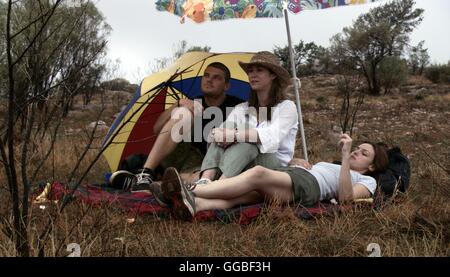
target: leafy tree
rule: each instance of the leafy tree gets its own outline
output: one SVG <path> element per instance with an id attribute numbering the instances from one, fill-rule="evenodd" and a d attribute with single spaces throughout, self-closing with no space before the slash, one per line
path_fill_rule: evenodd
<path id="1" fill-rule="evenodd" d="M 193 46 L 186 50 L 186 54 L 188 52 L 193 52 L 197 51 L 204 52 L 210 52 L 211 48 L 212 47 L 206 46 L 202 46 L 204 47 L 198 46 Z"/>
<path id="2" fill-rule="evenodd" d="M 0 88 L 4 93 L 7 100 L 5 117 L 0 117 L 0 160 L 7 178 L 8 190 L 10 194 L 13 223 L 11 232 L 19 256 L 30 256 L 28 233 L 30 189 L 42 167 L 49 157 L 57 137 L 58 131 L 63 119 L 61 115 L 67 112 L 75 95 L 91 90 L 99 81 L 104 67 L 101 60 L 106 50 L 106 37 L 110 29 L 93 3 L 87 0 L 19 0 L 0 1 L 0 23 L 2 39 L 0 41 Z M 50 138 L 50 146 L 37 143 L 45 138 Z"/>
<path id="3" fill-rule="evenodd" d="M 384 89 L 384 94 L 390 93 L 391 89 L 395 87 L 398 87 L 405 83 L 408 75 L 408 69 L 407 62 L 403 59 L 397 56 L 389 56 L 381 61 L 379 69 L 379 74 L 380 84 Z"/>
<path id="4" fill-rule="evenodd" d="M 328 62 L 323 58 L 327 57 L 327 50 L 323 47 L 317 45 L 313 42 L 306 43 L 301 40 L 298 44 L 293 46 L 294 54 L 294 61 L 298 76 L 302 76 L 309 75 L 316 73 L 324 68 L 328 68 Z M 276 46 L 274 50 L 274 54 L 278 56 L 282 62 L 283 67 L 284 67 L 289 71 L 291 71 L 291 66 L 289 54 L 289 50 L 288 46 L 282 47 Z"/>
<path id="5" fill-rule="evenodd" d="M 434 64 L 430 66 L 425 69 L 425 75 L 428 79 L 434 83 L 450 83 L 450 61 L 446 64 Z"/>
<path id="6" fill-rule="evenodd" d="M 415 0 L 406 0 L 400 1 L 396 0 L 388 3 L 382 6 L 371 9 L 368 13 L 359 16 L 352 26 L 344 28 L 342 34 L 335 35 L 331 40 L 330 54 L 335 60 L 336 64 L 340 67 L 344 66 L 353 70 L 364 76 L 370 94 L 375 95 L 379 95 L 381 90 L 379 75 L 380 64 L 387 56 L 401 56 L 409 41 L 409 35 L 412 31 L 422 20 L 423 9 L 414 9 Z"/>
<path id="7" fill-rule="evenodd" d="M 101 83 L 101 87 L 107 90 L 116 91 L 126 91 L 131 93 L 135 93 L 138 86 L 134 84 L 129 84 L 131 83 L 127 80 L 122 78 L 115 78 L 115 79 L 107 81 L 105 81 Z"/>
<path id="8" fill-rule="evenodd" d="M 30 102 L 37 103 L 39 111 L 48 112 L 47 100 L 51 98 L 55 87 L 66 89 L 66 98 L 71 101 L 76 94 L 83 94 L 85 103 L 90 100 L 93 87 L 97 86 L 101 75 L 105 69 L 99 61 L 105 54 L 106 41 L 105 36 L 109 33 L 110 27 L 104 23 L 104 18 L 90 1 L 81 0 L 75 1 L 54 1 L 42 0 L 38 1 L 24 0 L 12 5 L 10 25 L 12 31 L 17 33 L 11 43 L 13 58 L 19 59 L 15 66 L 15 91 L 18 107 L 16 117 L 20 119 L 23 127 L 26 123 L 26 116 L 22 112 Z M 47 17 L 45 12 L 53 11 L 52 15 Z M 4 16 L 1 21 L 5 23 Z M 59 3 L 55 9 L 55 3 Z M 63 82 L 65 86 L 60 86 Z M 63 114 L 67 113 L 67 109 Z"/>
<path id="9" fill-rule="evenodd" d="M 424 48 L 423 49 L 424 41 L 420 41 L 417 46 L 413 46 L 410 48 L 409 55 L 409 61 L 408 61 L 410 69 L 412 74 L 417 74 L 422 75 L 425 68 L 429 63 L 430 61 L 430 57 L 428 53 L 428 49 Z"/>

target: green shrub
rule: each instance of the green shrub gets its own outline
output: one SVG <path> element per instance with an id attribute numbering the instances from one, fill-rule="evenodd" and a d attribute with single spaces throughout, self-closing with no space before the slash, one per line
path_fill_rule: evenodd
<path id="1" fill-rule="evenodd" d="M 328 101 L 326 97 L 322 96 L 318 96 L 317 98 L 316 96 L 316 101 L 321 104 L 323 104 L 327 102 Z"/>
<path id="2" fill-rule="evenodd" d="M 315 99 L 317 103 L 319 108 L 322 109 L 326 109 L 328 106 L 328 99 L 326 97 L 322 96 L 319 96 L 315 98 Z"/>
<path id="3" fill-rule="evenodd" d="M 423 95 L 419 94 L 417 95 L 415 95 L 414 99 L 415 97 L 415 100 L 421 101 L 419 100 L 424 100 L 425 97 Z"/>
<path id="4" fill-rule="evenodd" d="M 393 88 L 399 87 L 405 83 L 407 79 L 408 73 L 408 66 L 406 61 L 397 56 L 389 56 L 384 59 L 380 64 L 379 71 L 378 70 L 379 76 L 380 84 L 385 90 L 385 94 L 388 94 L 391 90 Z"/>
<path id="5" fill-rule="evenodd" d="M 132 93 L 136 92 L 138 86 L 134 84 L 130 84 L 128 80 L 121 78 L 117 78 L 112 80 L 106 81 L 101 84 L 102 88 L 115 91 L 126 91 Z"/>
<path id="6" fill-rule="evenodd" d="M 426 69 L 425 74 L 426 78 L 433 82 L 434 83 L 450 83 L 450 61 L 447 65 L 443 64 L 443 65 L 436 64 L 432 65 Z"/>

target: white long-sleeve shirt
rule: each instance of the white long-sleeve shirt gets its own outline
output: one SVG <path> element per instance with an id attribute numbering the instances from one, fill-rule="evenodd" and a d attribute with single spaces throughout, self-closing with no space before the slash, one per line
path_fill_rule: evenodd
<path id="1" fill-rule="evenodd" d="M 296 107 L 293 101 L 289 100 L 284 100 L 272 108 L 272 117 L 270 121 L 265 120 L 258 123 L 255 113 L 251 111 L 252 107 L 249 108 L 247 101 L 236 106 L 226 119 L 225 126 L 231 124 L 241 131 L 247 129 L 256 129 L 260 141 L 257 145 L 261 153 L 275 153 L 277 158 L 281 161 L 282 166 L 286 166 L 293 157 L 298 126 L 298 116 Z"/>

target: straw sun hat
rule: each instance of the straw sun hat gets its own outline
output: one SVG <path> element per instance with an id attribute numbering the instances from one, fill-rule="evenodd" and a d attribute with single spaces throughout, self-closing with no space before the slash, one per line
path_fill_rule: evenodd
<path id="1" fill-rule="evenodd" d="M 277 56 L 276 56 L 270 52 L 266 51 L 262 51 L 255 54 L 252 58 L 249 63 L 241 62 L 240 60 L 239 64 L 243 70 L 247 73 L 250 66 L 255 65 L 259 65 L 269 69 L 279 78 L 282 87 L 287 87 L 290 83 L 290 75 L 287 70 L 280 65 L 280 61 Z"/>

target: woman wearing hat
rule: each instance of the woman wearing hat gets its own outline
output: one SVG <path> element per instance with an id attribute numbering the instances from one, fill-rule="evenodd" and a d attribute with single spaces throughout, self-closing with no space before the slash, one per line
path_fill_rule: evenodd
<path id="1" fill-rule="evenodd" d="M 279 59 L 272 53 L 266 51 L 255 54 L 249 63 L 238 62 L 248 76 L 251 89 L 249 101 L 238 105 L 234 108 L 220 128 L 213 129 L 210 134 L 210 145 L 202 164 L 200 183 L 206 183 L 219 177 L 222 179 L 235 176 L 248 168 L 258 164 L 268 168 L 273 168 L 281 166 L 286 166 L 293 156 L 298 125 L 297 109 L 293 101 L 287 99 L 285 91 L 290 82 L 290 75 L 280 64 Z"/>

